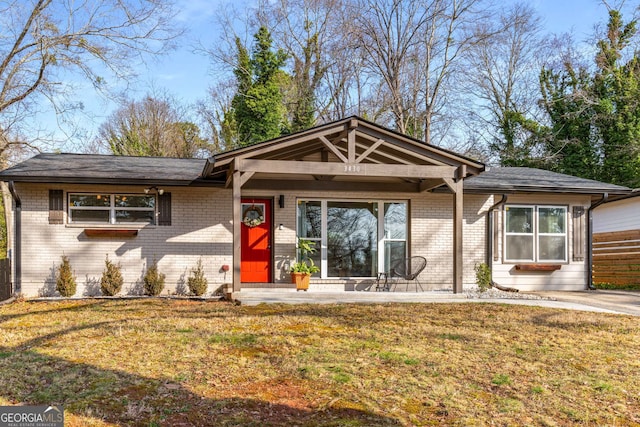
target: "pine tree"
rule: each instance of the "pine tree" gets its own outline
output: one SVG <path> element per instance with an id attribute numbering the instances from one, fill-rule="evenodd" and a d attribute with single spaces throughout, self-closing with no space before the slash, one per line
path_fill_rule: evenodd
<path id="1" fill-rule="evenodd" d="M 143 280 L 144 284 L 144 291 L 145 295 L 154 296 L 160 295 L 160 294 L 164 288 L 165 280 L 165 274 L 160 273 L 158 269 L 157 261 L 154 259 L 153 263 L 148 269 L 144 276 Z"/>
<path id="2" fill-rule="evenodd" d="M 101 290 L 103 295 L 109 296 L 113 296 L 117 294 L 121 291 L 124 281 L 122 276 L 120 264 L 115 264 L 109 260 L 107 255 L 105 263 L 105 269 L 101 278 Z"/>
<path id="3" fill-rule="evenodd" d="M 56 280 L 56 288 L 59 293 L 64 297 L 69 297 L 73 296 L 76 292 L 77 284 L 75 275 L 74 275 L 71 267 L 69 258 L 64 254 L 62 257 L 62 262 L 58 269 Z"/>
<path id="4" fill-rule="evenodd" d="M 545 168 L 553 171 L 591 179 L 600 179 L 600 173 L 598 140 L 593 129 L 592 119 L 595 113 L 590 98 L 592 79 L 585 68 L 576 69 L 569 63 L 565 63 L 562 70 L 543 69 L 540 76 L 540 85 L 542 96 L 541 104 L 548 116 L 551 123 L 543 142 L 545 154 Z"/>
<path id="5" fill-rule="evenodd" d="M 189 290 L 198 297 L 202 295 L 207 291 L 208 282 L 204 275 L 204 271 L 201 257 L 198 261 L 196 268 L 192 269 L 192 275 L 187 279 Z"/>
<path id="6" fill-rule="evenodd" d="M 237 37 L 236 44 L 238 52 L 238 62 L 234 71 L 237 81 L 237 92 L 232 101 L 232 109 L 229 113 L 233 115 L 233 119 L 225 120 L 225 122 L 234 124 L 237 128 L 238 146 L 246 146 L 274 138 L 288 132 L 288 126 L 286 120 L 286 110 L 283 104 L 283 97 L 282 88 L 288 77 L 282 69 L 287 58 L 286 53 L 281 50 L 273 51 L 271 35 L 266 27 L 261 27 L 254 37 L 254 47 L 250 58 L 248 51 Z"/>
<path id="7" fill-rule="evenodd" d="M 636 187 L 640 185 L 640 61 L 636 52 L 625 64 L 621 62 L 626 49 L 630 48 L 637 31 L 635 20 L 623 24 L 620 12 L 612 9 L 609 13 L 608 29 L 606 38 L 598 42 L 598 51 L 596 58 L 597 71 L 594 80 L 595 122 L 602 145 L 602 179 L 612 183 Z"/>

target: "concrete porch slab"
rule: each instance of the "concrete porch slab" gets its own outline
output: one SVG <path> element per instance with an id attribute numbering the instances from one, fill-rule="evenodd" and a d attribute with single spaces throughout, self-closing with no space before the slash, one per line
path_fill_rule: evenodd
<path id="1" fill-rule="evenodd" d="M 340 292 L 319 290 L 299 291 L 292 289 L 249 290 L 244 288 L 241 292 L 233 292 L 233 300 L 242 305 L 256 305 L 261 303 L 316 304 L 359 303 L 371 303 L 375 304 L 390 303 L 409 303 L 443 301 L 458 301 L 467 299 L 466 294 L 454 294 L 450 292 L 372 292 L 344 291 Z"/>

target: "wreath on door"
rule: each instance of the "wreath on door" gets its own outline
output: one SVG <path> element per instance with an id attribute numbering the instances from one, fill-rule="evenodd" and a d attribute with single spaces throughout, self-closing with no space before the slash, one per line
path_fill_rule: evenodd
<path id="1" fill-rule="evenodd" d="M 252 205 L 244 210 L 243 215 L 243 223 L 248 227 L 252 228 L 261 225 L 264 221 L 264 213 L 260 206 Z"/>

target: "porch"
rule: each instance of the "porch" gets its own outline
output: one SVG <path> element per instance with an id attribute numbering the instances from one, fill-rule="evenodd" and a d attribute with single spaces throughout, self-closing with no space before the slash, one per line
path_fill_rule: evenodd
<path id="1" fill-rule="evenodd" d="M 287 266 L 296 260 L 295 243 L 301 239 L 313 240 L 317 249 L 315 263 L 320 269 L 320 280 L 375 277 L 398 260 L 417 255 L 425 256 L 426 241 L 432 242 L 429 251 L 447 255 L 446 266 L 450 289 L 455 293 L 462 292 L 463 272 L 463 180 L 484 170 L 483 164 L 382 128 L 357 116 L 295 134 L 214 156 L 207 161 L 201 177 L 206 181 L 215 181 L 232 192 L 232 219 L 233 262 L 230 270 L 234 293 L 251 287 L 246 281 L 259 281 L 258 289 L 270 288 L 270 282 L 277 282 L 277 287 L 286 289 Z M 339 291 L 370 291 L 372 287 L 347 281 Z M 257 212 L 256 224 L 245 222 L 253 211 Z M 356 235 L 359 244 L 346 245 L 339 242 L 353 242 Z M 261 278 L 253 278 L 256 271 L 265 272 Z M 350 227 L 343 226 L 344 218 L 351 220 Z M 443 265 L 443 261 L 439 255 L 437 263 Z M 437 197 L 431 192 L 438 188 Z"/>
<path id="2" fill-rule="evenodd" d="M 408 292 L 417 293 L 451 293 L 452 289 L 449 287 L 435 290 L 424 285 L 418 285 L 415 281 L 407 282 L 402 279 L 395 279 L 389 282 L 389 291 L 378 289 L 378 282 L 374 279 L 351 279 L 335 280 L 331 281 L 327 280 L 318 280 L 312 278 L 308 291 L 298 291 L 301 293 L 309 292 L 314 293 L 349 293 L 353 292 L 364 293 L 404 293 Z M 257 283 L 245 283 L 241 284 L 240 290 L 235 292 L 296 292 L 296 284 L 285 282 Z M 380 287 L 385 283 L 380 282 Z"/>
<path id="3" fill-rule="evenodd" d="M 243 287 L 240 291 L 232 293 L 232 299 L 240 305 L 277 304 L 329 304 L 352 303 L 375 304 L 402 303 L 458 302 L 468 299 L 467 295 L 460 293 L 454 293 L 450 290 L 418 292 L 397 290 L 388 292 L 375 292 L 375 284 L 373 290 L 355 291 L 337 290 L 336 285 L 322 285 L 318 288 L 311 285 L 308 292 L 298 291 L 294 288 L 284 288 L 281 283 L 268 285 L 277 285 L 278 287 L 268 288 L 264 287 L 258 288 Z"/>

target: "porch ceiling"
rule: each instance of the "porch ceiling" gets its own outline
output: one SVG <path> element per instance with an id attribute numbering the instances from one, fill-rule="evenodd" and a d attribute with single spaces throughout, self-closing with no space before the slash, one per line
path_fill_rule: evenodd
<path id="1" fill-rule="evenodd" d="M 246 188 L 276 188 L 334 190 L 358 190 L 395 191 L 425 191 L 445 184 L 447 180 L 458 180 L 479 173 L 485 169 L 483 164 L 453 153 L 424 143 L 386 129 L 357 117 L 353 117 L 255 145 L 220 154 L 208 159 L 202 174 L 203 179 L 226 180 L 229 186 L 233 172 L 243 173 L 242 186 Z"/>

